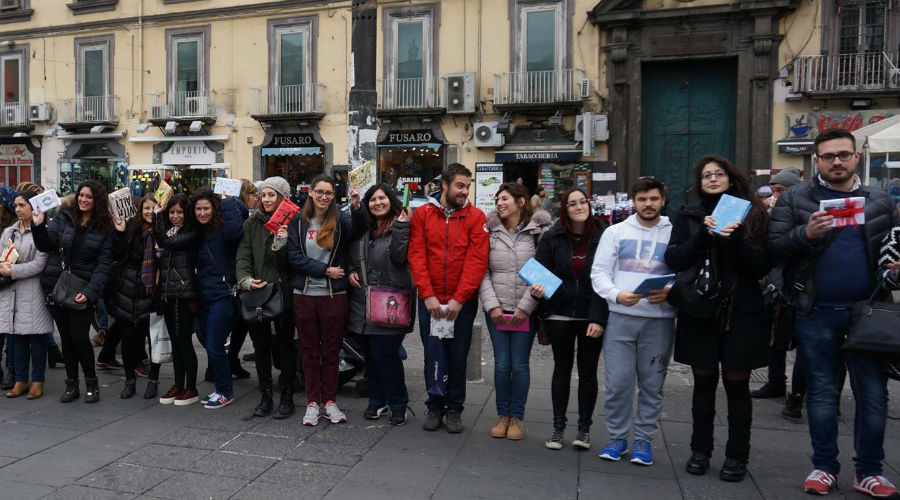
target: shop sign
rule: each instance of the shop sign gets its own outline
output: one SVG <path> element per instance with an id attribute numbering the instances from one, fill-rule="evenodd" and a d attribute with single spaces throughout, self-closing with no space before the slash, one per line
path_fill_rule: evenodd
<path id="1" fill-rule="evenodd" d="M 0 166 L 33 166 L 34 162 L 33 154 L 22 144 L 2 144 L 0 147 Z"/>
<path id="2" fill-rule="evenodd" d="M 794 142 L 788 141 L 780 141 L 777 143 L 778 149 L 778 153 L 784 155 L 805 156 L 814 154 L 814 141 L 798 141 Z"/>
<path id="3" fill-rule="evenodd" d="M 421 129 L 423 130 L 400 130 L 389 132 L 386 138 L 382 143 L 385 144 L 413 144 L 434 142 L 433 131 Z"/>
<path id="4" fill-rule="evenodd" d="M 787 132 L 786 139 L 801 138 L 814 139 L 818 134 L 830 130 L 839 129 L 852 132 L 868 125 L 872 124 L 900 113 L 900 109 L 888 109 L 884 110 L 840 111 L 814 111 L 794 113 L 786 113 L 786 122 Z M 794 154 L 806 154 L 804 153 L 790 153 Z"/>
<path id="5" fill-rule="evenodd" d="M 478 208 L 485 212 L 495 209 L 495 200 L 499 187 L 503 181 L 503 165 L 498 163 L 476 163 L 475 168 L 475 203 Z"/>
<path id="6" fill-rule="evenodd" d="M 502 162 L 549 162 L 554 163 L 578 161 L 582 155 L 582 151 L 535 151 L 505 152 L 497 151 L 495 154 L 495 161 Z"/>
<path id="7" fill-rule="evenodd" d="M 173 142 L 169 150 L 161 154 L 161 164 L 173 165 L 210 164 L 216 163 L 216 154 L 202 141 L 185 141 L 183 142 Z"/>
<path id="8" fill-rule="evenodd" d="M 301 134 L 277 134 L 273 135 L 271 141 L 264 147 L 301 147 L 313 145 L 318 145 L 311 133 L 303 133 Z"/>

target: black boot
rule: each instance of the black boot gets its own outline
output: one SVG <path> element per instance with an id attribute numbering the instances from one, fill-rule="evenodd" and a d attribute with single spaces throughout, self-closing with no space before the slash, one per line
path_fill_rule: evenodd
<path id="1" fill-rule="evenodd" d="M 780 414 L 785 418 L 793 420 L 798 420 L 802 419 L 803 394 L 790 394 L 786 400 L 783 408 Z"/>
<path id="2" fill-rule="evenodd" d="M 145 399 L 152 399 L 156 398 L 158 391 L 158 381 L 156 380 L 149 379 L 143 397 Z"/>
<path id="3" fill-rule="evenodd" d="M 727 458 L 720 472 L 720 479 L 729 482 L 741 482 L 745 477 L 747 472 L 746 467 L 746 462 L 733 458 Z"/>
<path id="4" fill-rule="evenodd" d="M 710 465 L 710 454 L 702 452 L 693 452 L 686 465 L 686 471 L 691 474 L 696 475 L 702 475 L 706 473 Z"/>
<path id="5" fill-rule="evenodd" d="M 272 418 L 280 419 L 284 419 L 289 417 L 295 413 L 295 406 L 293 398 L 293 388 L 282 387 L 280 393 L 280 402 L 278 407 L 274 413 Z"/>
<path id="6" fill-rule="evenodd" d="M 64 364 L 64 360 L 61 352 L 57 346 L 53 345 L 48 347 L 48 366 L 51 368 L 56 368 L 57 364 Z"/>
<path id="7" fill-rule="evenodd" d="M 751 396 L 758 399 L 777 398 L 785 396 L 785 383 L 775 383 L 770 381 L 768 382 L 758 389 L 750 392 Z"/>
<path id="8" fill-rule="evenodd" d="M 120 394 L 120 399 L 129 399 L 135 395 L 136 391 L 136 379 L 129 379 L 131 380 L 126 380 L 125 384 Z"/>
<path id="9" fill-rule="evenodd" d="M 95 403 L 99 401 L 99 396 L 100 396 L 98 378 L 85 378 L 86 386 L 86 391 L 84 397 L 84 403 Z"/>
<path id="10" fill-rule="evenodd" d="M 261 398 L 260 402 L 254 410 L 254 416 L 261 417 L 269 416 L 272 412 L 273 406 L 273 391 L 271 387 L 260 387 Z"/>
<path id="11" fill-rule="evenodd" d="M 66 389 L 60 398 L 60 402 L 64 403 L 68 403 L 74 401 L 80 397 L 79 386 L 79 379 L 65 379 Z"/>

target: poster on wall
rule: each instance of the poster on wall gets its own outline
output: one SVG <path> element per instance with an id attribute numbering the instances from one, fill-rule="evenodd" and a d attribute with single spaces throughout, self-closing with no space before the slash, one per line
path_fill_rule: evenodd
<path id="1" fill-rule="evenodd" d="M 475 203 L 478 208 L 485 212 L 495 209 L 495 198 L 498 190 L 503 181 L 503 164 L 499 163 L 476 163 L 475 168 Z"/>

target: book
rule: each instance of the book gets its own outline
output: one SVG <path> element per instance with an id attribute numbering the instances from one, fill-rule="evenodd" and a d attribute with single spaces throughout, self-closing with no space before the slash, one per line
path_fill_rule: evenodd
<path id="1" fill-rule="evenodd" d="M 215 181 L 214 191 L 216 194 L 234 197 L 239 197 L 242 184 L 241 179 L 234 179 L 219 177 L 217 177 Z"/>
<path id="2" fill-rule="evenodd" d="M 348 172 L 348 183 L 350 188 L 356 188 L 360 193 L 364 193 L 370 187 L 375 184 L 375 164 L 370 160 L 365 162 L 359 167 Z"/>
<path id="3" fill-rule="evenodd" d="M 835 217 L 831 227 L 841 228 L 839 227 L 851 226 L 855 229 L 865 224 L 865 197 L 847 197 L 820 201 L 820 210 Z"/>
<path id="4" fill-rule="evenodd" d="M 14 264 L 18 262 L 20 256 L 14 244 L 12 239 L 9 239 L 3 249 L 2 254 L 0 254 L 0 261 L 5 263 Z"/>
<path id="5" fill-rule="evenodd" d="M 29 201 L 32 207 L 33 211 L 38 212 L 45 213 L 52 209 L 57 207 L 60 205 L 60 201 L 56 192 L 52 188 L 31 198 Z"/>
<path id="6" fill-rule="evenodd" d="M 132 197 L 132 194 L 129 188 L 125 187 L 110 193 L 108 197 L 110 207 L 116 218 L 127 221 L 136 215 L 137 209 Z"/>
<path id="7" fill-rule="evenodd" d="M 158 187 L 155 191 L 154 195 L 157 202 L 162 208 L 166 207 L 171 199 L 174 193 L 174 189 L 167 183 L 163 180 L 161 180 Z"/>
<path id="8" fill-rule="evenodd" d="M 722 195 L 712 214 L 717 228 L 710 230 L 721 235 L 721 229 L 735 222 L 743 222 L 751 207 L 751 202 L 743 199 L 726 194 Z"/>
<path id="9" fill-rule="evenodd" d="M 651 276 L 644 279 L 644 280 L 632 293 L 648 296 L 650 295 L 651 290 L 657 290 L 662 289 L 670 284 L 674 281 L 676 274 L 666 274 L 668 275 L 655 276 Z"/>
<path id="10" fill-rule="evenodd" d="M 562 280 L 555 275 L 542 265 L 536 259 L 530 258 L 518 273 L 518 277 L 529 286 L 536 284 L 541 284 L 545 287 L 544 296 L 549 300 L 562 283 Z"/>
<path id="11" fill-rule="evenodd" d="M 268 222 L 265 223 L 265 227 L 273 233 L 277 235 L 279 229 L 283 226 L 289 225 L 294 216 L 299 212 L 299 207 L 287 198 L 284 198 L 270 218 Z"/>
<path id="12" fill-rule="evenodd" d="M 497 330 L 505 331 L 528 332 L 530 331 L 530 317 L 526 317 L 524 321 L 517 326 L 513 326 L 508 324 L 504 325 L 496 324 Z M 513 314 L 503 313 L 503 317 L 508 321 L 513 317 Z"/>

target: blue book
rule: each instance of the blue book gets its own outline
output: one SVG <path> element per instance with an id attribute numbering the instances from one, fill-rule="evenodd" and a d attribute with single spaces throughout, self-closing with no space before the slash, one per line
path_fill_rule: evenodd
<path id="1" fill-rule="evenodd" d="M 750 201 L 735 197 L 727 194 L 723 194 L 720 199 L 711 216 L 715 219 L 716 228 L 711 230 L 717 234 L 721 234 L 721 229 L 735 222 L 743 222 L 751 207 Z"/>
<path id="2" fill-rule="evenodd" d="M 654 276 L 647 277 L 632 293 L 639 294 L 645 296 L 649 296 L 651 290 L 657 290 L 662 289 L 673 281 L 677 275 L 673 274 L 666 274 L 668 275 Z"/>
<path id="3" fill-rule="evenodd" d="M 530 258 L 518 273 L 518 277 L 524 282 L 530 286 L 535 284 L 539 284 L 543 285 L 545 289 L 544 293 L 544 297 L 550 299 L 562 283 L 562 280 L 555 275 L 542 265 L 536 259 Z"/>

